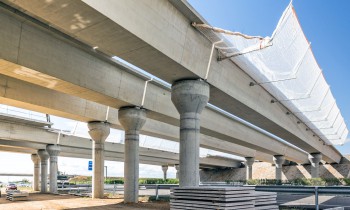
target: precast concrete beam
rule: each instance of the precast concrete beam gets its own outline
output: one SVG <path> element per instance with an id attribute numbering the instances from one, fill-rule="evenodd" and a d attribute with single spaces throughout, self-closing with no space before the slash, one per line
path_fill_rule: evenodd
<path id="1" fill-rule="evenodd" d="M 246 161 L 245 160 L 246 170 L 246 180 L 248 180 L 252 179 L 253 175 L 253 165 L 255 161 L 254 157 L 245 157 Z"/>
<path id="2" fill-rule="evenodd" d="M 83 149 L 70 146 L 60 146 L 61 150 L 59 156 L 64 157 L 92 159 L 91 149 Z M 164 152 L 164 157 L 156 157 L 150 156 L 140 155 L 140 164 L 156 165 L 161 166 L 167 164 L 174 165 L 178 164 L 178 159 L 172 159 L 164 158 L 172 153 Z M 16 142 L 18 146 L 8 146 L 7 144 L 3 144 L 3 140 L 0 140 L 0 151 L 10 152 L 17 153 L 32 154 L 38 150 L 32 148 L 36 148 L 36 146 L 32 147 L 28 146 L 22 148 L 21 142 Z M 123 162 L 124 160 L 124 154 L 110 151 L 111 152 L 105 151 L 105 160 Z M 227 167 L 225 162 L 215 160 L 217 165 L 211 165 L 207 166 L 207 162 L 205 160 L 199 167 L 209 167 L 213 168 L 220 167 Z M 39 148 L 44 148 L 46 147 L 43 143 Z M 209 164 L 211 164 L 212 160 L 208 160 Z M 12 141 L 4 141 L 7 142 L 14 142 Z M 152 151 L 148 152 L 152 154 Z M 108 147 L 108 144 L 105 145 Z M 33 144 L 38 145 L 40 144 Z M 40 171 L 40 165 L 39 168 Z M 114 144 L 109 144 L 112 145 Z"/>
<path id="3" fill-rule="evenodd" d="M 118 110 L 107 106 L 52 90 L 28 83 L 27 82 L 2 75 L 0 75 L 0 84 L 6 84 L 6 95 L 0 96 L 1 103 L 35 111 L 54 115 L 80 121 L 86 122 L 107 119 L 112 128 L 121 129 L 122 128 L 117 118 L 118 116 Z M 200 145 L 201 147 L 240 156 L 248 155 L 253 156 L 258 160 L 273 163 L 271 155 L 248 148 L 243 146 L 202 134 L 200 136 Z M 158 121 L 150 119 L 148 119 L 141 132 L 142 134 L 174 141 L 179 141 L 179 136 L 178 127 Z M 290 158 L 294 157 L 295 162 L 306 163 L 308 162 L 307 155 L 300 152 L 299 156 L 294 154 L 296 153 L 286 148 L 286 152 Z M 107 110 L 109 110 L 108 115 L 106 118 Z M 241 131 L 245 133 L 250 131 Z"/>
<path id="4" fill-rule="evenodd" d="M 46 150 L 48 152 L 50 160 L 50 180 L 49 189 L 50 193 L 55 194 L 57 194 L 57 183 L 58 169 L 58 165 L 57 160 L 58 162 L 58 156 L 61 150 L 59 145 L 51 144 L 49 145 L 47 145 Z"/>
<path id="5" fill-rule="evenodd" d="M 88 123 L 89 133 L 93 141 L 92 151 L 93 161 L 93 165 L 92 188 L 92 197 L 93 199 L 98 198 L 103 198 L 104 192 L 104 143 L 110 132 L 110 127 L 108 123 L 100 122 L 95 122 L 90 122 Z"/>
<path id="6" fill-rule="evenodd" d="M 17 125 L 10 123 L 0 122 L 0 137 L 8 140 L 0 140 L 0 145 L 6 145 L 10 148 L 14 148 L 16 152 L 20 152 L 22 148 L 35 148 L 30 150 L 30 153 L 35 153 L 39 149 L 45 149 L 47 144 L 57 144 L 58 133 L 49 132 L 42 128 L 21 125 Z M 60 135 L 60 147 L 63 152 L 73 153 L 76 152 L 82 154 L 90 154 L 92 150 L 91 140 L 80 137 L 68 135 Z M 171 152 L 163 151 L 149 148 L 139 147 L 141 162 L 144 163 L 147 161 L 162 163 L 157 165 L 172 164 L 177 164 L 179 159 L 179 154 Z M 199 163 L 206 165 L 211 165 L 217 167 L 235 167 L 236 162 L 240 160 L 211 158 L 201 158 Z M 105 155 L 113 157 L 116 156 L 123 158 L 124 156 L 124 144 L 105 142 Z"/>
<path id="7" fill-rule="evenodd" d="M 45 149 L 39 149 L 37 153 L 40 159 L 41 175 L 41 188 L 40 192 L 43 193 L 47 193 L 47 189 L 48 175 L 48 163 L 49 155 Z"/>
<path id="8" fill-rule="evenodd" d="M 197 80 L 184 80 L 175 82 L 172 86 L 171 99 L 180 115 L 180 171 L 181 171 L 179 179 L 180 183 L 180 187 L 197 186 L 199 185 L 199 162 L 200 120 L 200 116 L 209 99 L 209 85 L 205 81 Z"/>
<path id="9" fill-rule="evenodd" d="M 212 156 L 209 156 L 205 157 L 201 157 L 200 159 L 200 163 L 201 165 L 205 165 L 213 167 L 230 168 L 236 168 L 240 167 L 242 161 L 241 160 L 237 160 L 229 158 L 220 157 Z M 221 163 L 219 167 L 218 164 L 218 163 Z"/>
<path id="10" fill-rule="evenodd" d="M 276 169 L 275 174 L 275 179 L 277 180 L 281 180 L 282 178 L 282 168 L 285 161 L 285 157 L 283 156 L 274 156 L 273 158 L 275 165 L 276 168 L 275 171 Z"/>
<path id="11" fill-rule="evenodd" d="M 99 20 L 106 16 L 102 24 L 91 21 L 88 28 L 77 31 L 70 29 L 59 20 L 53 20 L 41 10 L 18 3 L 16 5 L 33 11 L 42 18 L 69 34 L 77 36 L 81 40 L 98 47 L 101 51 L 118 56 L 139 67 L 147 70 L 152 74 L 170 83 L 185 78 L 205 78 L 212 87 L 210 102 L 215 105 L 247 121 L 272 133 L 309 152 L 321 152 L 323 148 L 322 142 L 318 141 L 319 137 L 309 130 L 307 132 L 305 124 L 297 124 L 298 118 L 292 115 L 286 115 L 287 109 L 280 103 L 271 104 L 271 95 L 261 86 L 248 87 L 252 79 L 241 68 L 228 59 L 220 62 L 216 61 L 216 56 L 211 56 L 212 43 L 189 23 L 194 22 L 201 23 L 206 22 L 186 1 L 168 0 L 145 1 L 141 3 L 137 0 L 125 1 L 102 0 L 102 1 L 84 0 L 82 1 L 98 12 L 89 15 L 89 17 Z M 77 9 L 88 9 L 82 2 L 80 5 L 73 5 Z M 60 10 L 65 13 L 65 17 L 73 12 L 64 8 Z M 209 59 L 212 59 L 210 71 L 206 71 Z M 115 29 L 111 31 L 103 30 L 104 26 Z M 112 36 L 116 30 L 121 37 Z M 156 57 L 158 62 L 149 62 Z M 339 153 L 336 149 L 331 147 L 335 152 Z M 106 38 L 110 42 L 105 42 Z M 176 72 L 176 74 L 169 73 Z"/>
<path id="12" fill-rule="evenodd" d="M 311 165 L 311 177 L 314 178 L 318 178 L 320 176 L 319 173 L 319 166 L 320 162 L 322 159 L 322 154 L 318 153 L 311 153 L 313 154 L 309 154 L 309 158 Z"/>
<path id="13" fill-rule="evenodd" d="M 124 153 L 125 157 L 124 164 L 124 203 L 138 203 L 138 199 L 139 191 L 138 193 L 139 167 L 139 134 L 141 129 L 145 123 L 147 118 L 146 115 L 146 110 L 138 107 L 126 107 L 119 109 L 118 116 L 119 120 L 125 131 L 125 148 Z"/>
<path id="14" fill-rule="evenodd" d="M 140 163 L 144 164 L 160 166 L 166 163 L 162 160 L 158 158 L 152 158 L 148 157 L 150 158 L 140 159 Z M 81 154 L 71 153 L 61 152 L 60 156 L 65 157 L 76 158 L 91 159 L 93 155 L 89 154 Z M 114 156 L 105 156 L 105 160 L 112 161 L 123 162 L 124 160 L 124 156 L 118 156 L 112 155 Z"/>
<path id="15" fill-rule="evenodd" d="M 0 146 L 0 151 L 16 153 L 31 154 L 36 151 L 36 150 L 29 148 L 21 148 L 15 147 L 1 146 L 1 143 Z M 169 162 L 167 159 L 156 158 L 152 157 L 141 157 L 140 159 L 140 163 L 145 164 L 152 165 L 156 165 L 160 166 L 165 164 Z M 91 151 L 89 154 L 72 152 L 66 152 L 64 151 L 60 153 L 61 158 L 62 157 L 79 158 L 88 159 L 92 159 L 92 156 Z M 124 155 L 113 154 L 109 156 L 107 155 L 106 154 L 105 160 L 123 162 L 124 160 Z M 174 164 L 178 162 L 177 160 Z M 39 165 L 39 169 L 40 171 L 40 167 Z M 39 180 L 40 182 L 40 177 Z"/>
<path id="16" fill-rule="evenodd" d="M 4 146 L 0 145 L 0 151 L 8 152 L 19 153 L 29 154 L 33 154 L 37 152 L 37 150 L 28 148 L 20 148 L 12 147 Z M 40 166 L 39 167 L 40 169 Z M 39 173 L 40 175 L 40 172 Z"/>
<path id="17" fill-rule="evenodd" d="M 33 191 L 39 191 L 39 186 L 40 176 L 39 178 L 40 172 L 40 159 L 38 155 L 37 154 L 33 154 L 31 155 L 31 159 L 33 162 L 34 167 L 33 178 Z"/>
<path id="18" fill-rule="evenodd" d="M 35 27 L 31 24 L 24 23 L 4 13 L 0 17 L 0 21 L 4 22 L 4 29 L 0 35 L 4 39 L 1 39 L 6 47 L 0 47 L 0 55 L 6 62 L 10 61 L 20 66 L 25 66 L 25 68 L 21 68 L 5 65 L 1 72 L 3 74 L 69 94 L 77 96 L 113 107 L 117 108 L 128 105 L 140 105 L 144 88 L 145 78 L 141 78 L 125 71 L 126 67 L 121 65 L 114 64 L 106 60 L 75 47 L 61 38 L 57 38 L 53 35 Z M 286 155 L 286 145 L 242 124 L 218 113 L 212 110 L 204 109 L 202 116 L 202 127 L 201 132 L 207 135 L 257 150 L 272 155 Z M 170 101 L 170 92 L 165 88 L 153 83 L 149 83 L 147 87 L 144 103 L 144 107 L 149 110 L 148 115 L 150 118 L 174 125 L 178 125 L 179 117 Z M 22 38 L 20 43 L 8 39 L 8 31 L 12 30 L 16 31 L 19 25 L 23 30 L 17 31 Z M 339 154 L 334 155 L 334 151 L 325 146 L 322 152 L 332 162 L 337 161 Z M 43 49 L 32 53 L 32 50 L 37 48 Z M 10 54 L 14 55 L 22 59 L 14 59 Z M 133 94 L 129 94 L 130 87 L 132 87 Z M 248 128 L 250 132 L 241 132 Z M 17 35 L 16 33 L 10 33 L 10 36 Z M 111 78 L 119 78 L 118 82 Z M 41 52 L 51 52 L 54 54 L 43 53 Z M 46 62 L 53 59 L 55 62 Z M 98 86 L 92 84 L 99 84 Z M 237 129 L 230 129 L 233 127 Z"/>

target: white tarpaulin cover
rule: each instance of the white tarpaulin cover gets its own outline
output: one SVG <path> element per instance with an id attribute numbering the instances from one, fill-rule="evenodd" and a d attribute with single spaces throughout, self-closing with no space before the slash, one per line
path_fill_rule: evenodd
<path id="1" fill-rule="evenodd" d="M 290 4 L 284 12 L 276 28 L 271 37 L 264 38 L 241 36 L 234 35 L 217 30 L 208 30 L 208 27 L 196 27 L 213 42 L 223 39 L 223 43 L 216 46 L 224 58 L 230 59 L 240 67 L 255 80 L 255 85 L 260 85 L 264 88 L 275 98 L 275 102 L 281 103 L 289 109 L 291 113 L 296 116 L 322 139 L 328 144 L 339 145 L 344 144 L 348 134 L 348 130 L 343 118 L 328 85 L 314 56 L 309 42 L 304 34 L 300 25 L 293 6 Z"/>

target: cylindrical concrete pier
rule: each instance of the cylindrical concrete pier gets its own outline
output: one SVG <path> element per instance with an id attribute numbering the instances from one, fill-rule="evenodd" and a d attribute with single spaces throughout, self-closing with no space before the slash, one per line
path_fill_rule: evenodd
<path id="1" fill-rule="evenodd" d="M 179 176 L 180 187 L 191 186 L 199 186 L 199 149 L 200 127 L 200 117 L 201 113 L 207 104 L 209 99 L 209 95 L 210 89 L 209 84 L 201 80 L 183 80 L 173 83 L 172 88 L 171 99 L 180 115 L 180 170 L 181 172 Z"/>
<path id="2" fill-rule="evenodd" d="M 31 157 L 32 160 L 34 165 L 33 182 L 33 191 L 39 191 L 39 186 L 40 176 L 39 178 L 40 172 L 40 159 L 38 155 L 36 154 L 32 154 Z"/>
<path id="3" fill-rule="evenodd" d="M 146 122 L 146 110 L 141 108 L 135 107 L 127 107 L 119 109 L 118 114 L 118 118 L 125 131 L 124 168 L 124 203 L 137 203 L 139 194 L 138 190 L 139 168 L 139 134 L 140 130 Z"/>
<path id="4" fill-rule="evenodd" d="M 282 155 L 276 155 L 274 156 L 273 157 L 273 162 L 274 160 L 276 170 L 275 177 L 276 180 L 282 180 L 282 170 L 283 164 L 285 161 L 285 157 Z"/>
<path id="5" fill-rule="evenodd" d="M 255 163 L 255 158 L 253 157 L 245 157 L 246 161 L 245 160 L 246 170 L 246 180 L 248 180 L 252 179 L 253 175 L 253 170 L 252 172 L 254 161 Z"/>
<path id="6" fill-rule="evenodd" d="M 38 151 L 38 155 L 40 159 L 41 169 L 41 188 L 40 192 L 43 193 L 47 193 L 47 189 L 48 175 L 48 161 L 49 155 L 45 149 L 39 149 Z"/>
<path id="7" fill-rule="evenodd" d="M 320 176 L 319 173 L 319 164 L 322 159 L 322 154 L 320 153 L 310 153 L 308 157 L 311 164 L 311 174 L 312 178 L 318 178 Z"/>
<path id="8" fill-rule="evenodd" d="M 163 179 L 166 180 L 167 179 L 167 175 L 168 165 L 163 165 L 162 167 L 163 175 Z"/>
<path id="9" fill-rule="evenodd" d="M 92 186 L 92 197 L 93 199 L 98 198 L 103 198 L 104 192 L 104 143 L 110 132 L 110 127 L 109 123 L 102 122 L 98 121 L 93 121 L 95 122 L 90 122 L 88 123 L 89 133 L 93 141 L 92 150 L 93 167 Z"/>
<path id="10" fill-rule="evenodd" d="M 50 193 L 57 194 L 57 180 L 58 170 L 57 172 L 58 167 L 57 163 L 59 152 L 60 154 L 60 147 L 59 145 L 55 145 L 51 144 L 53 145 L 47 145 L 46 149 L 50 157 L 50 180 L 49 189 Z"/>
<path id="11" fill-rule="evenodd" d="M 176 165 L 174 166 L 176 170 L 176 179 L 179 179 L 180 170 L 180 166 L 178 164 L 174 164 Z"/>

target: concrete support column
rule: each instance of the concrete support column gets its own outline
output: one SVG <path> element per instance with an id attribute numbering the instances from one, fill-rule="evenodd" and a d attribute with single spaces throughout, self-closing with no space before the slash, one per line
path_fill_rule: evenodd
<path id="1" fill-rule="evenodd" d="M 273 155 L 273 160 L 275 164 L 276 169 L 275 178 L 277 180 L 282 180 L 282 166 L 285 161 L 285 157 L 282 155 L 275 155 L 274 157 Z"/>
<path id="2" fill-rule="evenodd" d="M 179 179 L 180 168 L 179 164 L 175 164 L 175 166 L 174 166 L 176 170 L 176 179 Z"/>
<path id="3" fill-rule="evenodd" d="M 252 167 L 255 161 L 255 158 L 253 157 L 245 157 L 246 161 L 245 160 L 246 170 L 246 180 L 248 180 L 252 179 L 253 171 L 252 172 Z"/>
<path id="4" fill-rule="evenodd" d="M 34 191 L 39 191 L 39 185 L 40 177 L 39 179 L 40 171 L 40 159 L 38 155 L 37 154 L 33 154 L 32 153 L 31 158 L 34 164 L 33 182 L 33 186 L 32 186 Z"/>
<path id="5" fill-rule="evenodd" d="M 48 161 L 49 155 L 45 149 L 39 149 L 38 151 L 38 155 L 40 159 L 41 163 L 41 188 L 40 192 L 43 193 L 47 193 L 47 189 L 48 175 Z"/>
<path id="6" fill-rule="evenodd" d="M 89 133 L 93 141 L 92 150 L 93 168 L 92 183 L 92 197 L 93 199 L 98 198 L 103 198 L 104 192 L 104 143 L 110 132 L 110 127 L 109 123 L 102 122 L 98 121 L 93 121 L 95 122 L 90 122 L 88 123 Z"/>
<path id="7" fill-rule="evenodd" d="M 164 180 L 168 179 L 167 178 L 167 175 L 168 165 L 164 165 L 162 166 L 163 176 Z"/>
<path id="8" fill-rule="evenodd" d="M 139 133 L 146 121 L 146 110 L 141 108 L 135 107 L 127 107 L 119 109 L 118 118 L 125 131 L 124 168 L 124 203 L 137 203 L 138 201 L 139 187 L 138 183 L 139 175 Z"/>
<path id="9" fill-rule="evenodd" d="M 49 189 L 50 193 L 57 194 L 57 183 L 58 167 L 57 162 L 58 156 L 60 152 L 60 146 L 51 144 L 52 145 L 47 145 L 46 149 L 50 157 L 50 180 Z"/>
<path id="10" fill-rule="evenodd" d="M 319 164 L 322 159 L 322 154 L 320 153 L 310 153 L 308 157 L 311 164 L 311 174 L 312 178 L 318 178 L 319 176 Z"/>
<path id="11" fill-rule="evenodd" d="M 200 115 L 204 108 L 207 104 L 209 99 L 209 93 L 210 89 L 209 84 L 201 80 L 183 80 L 173 83 L 172 88 L 171 99 L 180 115 L 180 172 L 179 177 L 180 187 L 193 186 L 199 186 L 200 177 L 199 176 L 199 148 L 200 126 Z"/>

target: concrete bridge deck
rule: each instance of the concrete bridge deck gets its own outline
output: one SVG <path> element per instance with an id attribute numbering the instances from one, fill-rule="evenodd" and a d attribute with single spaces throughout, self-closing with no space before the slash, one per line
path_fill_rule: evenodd
<path id="1" fill-rule="evenodd" d="M 92 56 L 87 53 L 64 42 L 45 32 L 41 31 L 29 24 L 18 22 L 18 24 L 23 24 L 26 29 L 18 33 L 27 33 L 21 37 L 27 37 L 26 39 L 22 39 L 20 48 L 13 49 L 11 40 L 7 40 L 10 46 L 1 48 L 5 50 L 0 54 L 6 58 L 22 65 L 16 65 L 8 61 L 2 60 L 2 69 L 1 73 L 45 87 L 81 97 L 100 103 L 118 108 L 122 106 L 133 104 L 138 105 L 142 96 L 144 84 L 144 80 L 126 72 L 124 67 L 116 66 Z M 258 151 L 272 155 L 285 155 L 287 158 L 296 162 L 307 162 L 307 157 L 305 153 L 296 149 L 238 122 L 209 109 L 205 109 L 202 118 L 202 123 L 201 132 L 205 135 L 254 149 Z M 170 100 L 170 91 L 154 84 L 149 84 L 145 101 L 145 106 L 148 110 L 148 116 L 152 119 L 173 125 L 178 126 L 178 115 L 173 105 Z M 49 54 L 45 53 L 40 55 L 40 53 L 45 51 L 49 52 L 62 53 L 61 55 L 55 55 L 55 62 L 45 62 L 51 59 Z M 62 110 L 56 111 L 60 104 L 54 104 L 45 98 L 46 103 L 55 106 L 56 113 L 63 115 Z M 41 107 L 36 106 L 32 106 L 44 112 L 50 113 L 45 104 L 41 103 Z M 47 50 L 42 50 L 31 53 L 35 47 L 30 44 L 36 42 L 36 47 Z M 14 53 L 24 59 L 14 60 L 10 56 Z M 5 20 L 7 16 L 3 16 L 7 26 L 17 28 L 15 24 L 7 24 L 10 22 Z M 14 104 L 23 107 L 23 98 Z M 34 71 L 23 66 L 32 67 L 43 72 Z M 325 152 L 332 152 L 328 146 L 324 146 Z M 114 79 L 108 81 L 109 78 L 120 78 L 120 81 L 116 83 Z M 80 106 L 76 113 L 86 110 Z M 128 94 L 132 86 L 134 94 Z M 86 76 L 83 83 L 79 81 Z M 13 85 L 18 86 L 17 80 Z M 95 61 L 93 66 L 90 60 Z M 10 18 L 12 21 L 16 22 L 14 18 Z M 49 76 L 48 73 L 58 77 Z M 55 46 L 58 42 L 60 47 Z M 101 75 L 111 75 L 107 76 L 100 77 Z M 6 96 L 10 95 L 8 90 Z M 69 63 L 67 59 L 72 59 Z M 115 90 L 119 91 L 115 95 Z M 20 53 L 17 49 L 21 49 Z M 69 53 L 70 57 L 66 57 Z M 328 160 L 332 162 L 335 160 Z M 105 110 L 103 112 L 105 116 Z"/>
<path id="2" fill-rule="evenodd" d="M 61 31 L 86 43 L 111 56 L 116 55 L 171 83 L 177 80 L 187 78 L 205 78 L 207 66 L 207 62 L 197 62 L 198 60 L 209 61 L 211 43 L 189 25 L 192 21 L 205 22 L 205 20 L 184 1 L 174 1 L 160 0 L 148 2 L 141 2 L 136 0 L 118 1 L 105 0 L 99 1 L 86 0 L 69 3 L 62 0 L 44 4 L 40 1 L 33 1 L 29 4 L 24 0 L 16 1 L 6 0 L 5 2 L 53 26 Z M 324 145 L 311 131 L 307 131 L 305 125 L 297 123 L 298 119 L 291 115 L 286 115 L 287 109 L 278 103 L 271 104 L 271 95 L 259 86 L 248 87 L 252 79 L 231 61 L 215 62 L 214 57 L 207 80 L 211 87 L 210 102 L 215 105 L 252 123 L 286 140 L 310 153 L 322 153 L 325 161 L 330 162 L 340 162 L 341 154 L 332 146 Z M 85 83 L 79 85 L 95 92 L 89 92 L 90 100 L 97 101 L 104 101 L 105 105 L 118 103 L 111 99 L 116 97 L 111 91 L 117 89 L 111 84 L 103 88 L 103 82 L 94 81 L 102 86 L 98 87 L 89 87 L 89 79 L 85 78 Z M 24 52 L 20 52 L 20 64 L 63 80 L 72 82 L 73 77 L 66 79 L 54 72 L 49 73 L 47 69 L 41 69 L 40 64 L 36 62 L 45 57 L 25 56 Z M 158 106 L 151 100 L 146 98 L 144 107 L 153 111 L 150 116 L 157 120 L 164 119 L 166 115 L 168 123 L 175 123 L 177 117 L 163 110 L 163 106 Z M 139 99 L 143 91 L 137 89 L 144 86 L 134 85 L 135 92 L 140 94 L 136 101 L 128 98 L 118 105 L 126 105 L 130 103 L 136 105 L 140 103 Z M 31 39 L 33 46 L 26 45 L 32 49 L 38 48 L 40 41 Z M 76 91 L 82 96 L 89 91 L 81 89 Z M 105 69 L 99 75 L 113 75 Z M 154 87 L 149 87 L 149 94 L 155 95 Z M 30 66 L 25 64 L 28 58 L 32 61 Z M 17 53 L 13 52 L 8 55 L 16 57 Z M 158 96 L 163 101 L 167 101 L 166 97 Z M 41 39 L 43 43 L 48 44 L 45 39 Z M 102 78 L 91 75 L 93 79 Z M 103 93 L 103 97 L 95 93 Z M 76 16 L 77 10 L 81 16 Z M 57 58 L 63 55 L 56 54 Z M 203 127 L 206 127 L 203 119 Z M 127 84 L 122 82 L 118 85 Z M 24 33 L 29 28 L 25 28 Z M 35 34 L 40 37 L 40 33 Z"/>

